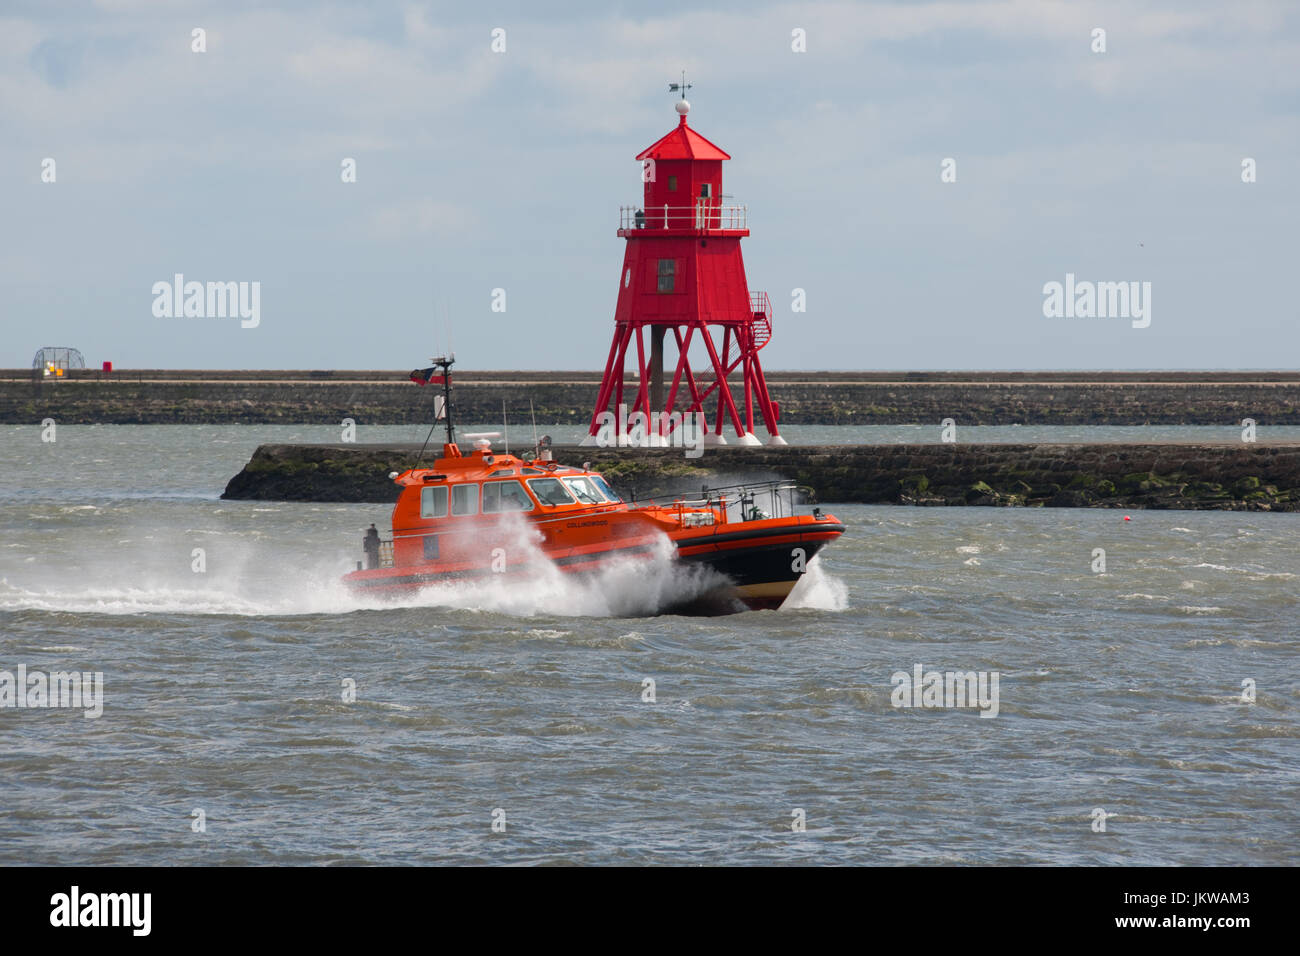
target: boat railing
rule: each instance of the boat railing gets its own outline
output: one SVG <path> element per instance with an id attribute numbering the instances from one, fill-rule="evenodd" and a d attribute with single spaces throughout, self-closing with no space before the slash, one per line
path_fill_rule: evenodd
<path id="1" fill-rule="evenodd" d="M 676 507 L 683 526 L 691 526 L 687 521 L 696 521 L 686 509 L 721 509 L 729 520 L 752 521 L 796 515 L 799 504 L 815 503 L 815 494 L 812 489 L 792 481 L 779 479 L 713 487 L 706 485 L 701 488 L 700 497 L 687 498 L 680 494 L 656 496 L 637 500 L 637 504 Z"/>

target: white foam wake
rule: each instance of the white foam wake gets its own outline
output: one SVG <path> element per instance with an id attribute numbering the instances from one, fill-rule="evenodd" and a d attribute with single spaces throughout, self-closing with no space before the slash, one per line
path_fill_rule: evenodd
<path id="1" fill-rule="evenodd" d="M 848 608 L 848 589 L 844 582 L 825 571 L 820 562 L 820 556 L 814 556 L 809 562 L 805 573 L 782 606 L 781 610 L 806 608 L 813 609 L 840 611 Z"/>
<path id="2" fill-rule="evenodd" d="M 711 568 L 676 561 L 671 540 L 659 534 L 650 554 L 605 561 L 598 570 L 581 575 L 565 572 L 545 557 L 536 525 L 511 515 L 492 532 L 492 545 L 501 544 L 510 555 L 509 568 L 527 567 L 527 573 L 490 574 L 473 579 L 435 584 L 397 597 L 354 593 L 341 579 L 355 559 L 346 552 L 300 542 L 291 546 L 271 540 L 224 540 L 219 548 L 209 547 L 203 572 L 194 572 L 189 549 L 121 542 L 111 549 L 82 551 L 77 556 L 48 554 L 45 560 L 9 570 L 0 581 L 0 611 L 32 610 L 84 614 L 134 615 L 149 614 L 267 616 L 342 614 L 360 610 L 402 607 L 442 607 L 529 617 L 541 614 L 600 617 L 651 616 L 715 596 L 727 580 Z M 824 571 L 816 557 L 784 606 L 836 610 L 847 607 L 847 587 Z M 710 610 L 724 610 L 724 604 L 710 602 Z"/>
<path id="3" fill-rule="evenodd" d="M 286 555 L 269 543 L 243 543 L 235 550 L 224 550 L 203 573 L 193 573 L 188 562 L 164 567 L 147 561 L 147 556 L 119 553 L 91 567 L 78 569 L 34 568 L 38 580 L 0 579 L 0 611 L 31 610 L 74 613 L 275 616 L 347 613 L 358 610 L 403 607 L 446 607 L 527 617 L 545 613 L 572 616 L 649 616 L 704 595 L 726 582 L 713 570 L 675 562 L 673 546 L 666 536 L 659 536 L 650 555 L 611 560 L 590 575 L 567 574 L 545 557 L 538 546 L 535 528 L 521 521 L 506 543 L 513 568 L 521 558 L 528 573 L 491 574 L 479 579 L 436 584 L 395 598 L 354 593 L 340 578 L 349 568 L 347 555 Z"/>

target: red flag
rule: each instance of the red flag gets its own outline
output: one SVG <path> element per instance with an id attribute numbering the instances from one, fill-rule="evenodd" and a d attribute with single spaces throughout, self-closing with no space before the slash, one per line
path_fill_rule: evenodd
<path id="1" fill-rule="evenodd" d="M 436 367 L 431 367 L 425 369 L 412 371 L 409 376 L 410 380 L 418 385 L 423 386 L 427 384 L 444 384 L 447 376 L 435 374 Z"/>

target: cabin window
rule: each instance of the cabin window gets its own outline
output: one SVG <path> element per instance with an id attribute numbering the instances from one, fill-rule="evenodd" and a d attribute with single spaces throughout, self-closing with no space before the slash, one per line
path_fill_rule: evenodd
<path id="1" fill-rule="evenodd" d="M 595 485 L 586 477 L 575 477 L 564 479 L 565 484 L 581 504 L 599 504 L 603 503 L 602 495 Z"/>
<path id="2" fill-rule="evenodd" d="M 542 504 L 551 506 L 571 504 L 574 500 L 561 481 L 557 478 L 539 478 L 528 480 L 529 486 L 538 499 Z"/>
<path id="3" fill-rule="evenodd" d="M 488 476 L 489 478 L 507 475 L 511 475 L 515 473 L 514 468 L 503 468 L 492 471 Z"/>
<path id="4" fill-rule="evenodd" d="M 448 494 L 446 486 L 426 486 L 421 489 L 421 507 L 420 514 L 421 518 L 440 518 L 447 516 L 447 508 Z"/>
<path id="5" fill-rule="evenodd" d="M 619 503 L 622 499 L 612 490 L 602 476 L 596 475 L 589 475 L 590 480 L 596 485 L 609 501 Z"/>
<path id="6" fill-rule="evenodd" d="M 677 176 L 671 174 L 668 178 L 668 189 L 671 193 L 677 191 Z"/>
<path id="7" fill-rule="evenodd" d="M 452 514 L 456 516 L 474 515 L 477 511 L 478 485 L 471 483 L 465 483 L 452 486 Z"/>
<path id="8" fill-rule="evenodd" d="M 534 505 L 518 480 L 508 480 L 506 481 L 488 482 L 483 485 L 483 513 L 488 514 L 508 512 L 526 512 L 534 509 Z"/>
<path id="9" fill-rule="evenodd" d="M 676 261 L 672 259 L 659 259 L 657 266 L 657 292 L 662 293 L 671 293 L 675 291 L 675 283 Z"/>
<path id="10" fill-rule="evenodd" d="M 438 535 L 426 535 L 423 540 L 423 553 L 425 559 L 431 559 L 435 560 L 439 558 Z"/>

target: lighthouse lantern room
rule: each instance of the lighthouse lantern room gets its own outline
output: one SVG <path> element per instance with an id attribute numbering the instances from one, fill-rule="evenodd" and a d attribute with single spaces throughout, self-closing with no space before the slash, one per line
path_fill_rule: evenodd
<path id="1" fill-rule="evenodd" d="M 739 240 L 749 235 L 745 205 L 723 205 L 722 163 L 732 157 L 689 126 L 685 79 L 669 88 L 683 93 L 676 105 L 679 125 L 636 157 L 641 162 L 644 191 L 642 204 L 621 208 L 619 235 L 627 241 L 620 277 L 613 339 L 585 445 L 597 443 L 603 421 L 617 420 L 617 443 L 629 444 L 628 422 L 642 412 L 647 445 L 674 444 L 672 431 L 681 427 L 682 415 L 694 413 L 705 423 L 705 443 L 726 445 L 728 425 L 739 445 L 760 445 L 753 432 L 756 409 L 772 444 L 785 445 L 778 431 L 778 406 L 769 396 L 758 353 L 772 337 L 771 308 L 767 293 L 749 291 Z M 670 381 L 665 389 L 665 344 L 676 356 Z M 737 403 L 728 378 L 740 371 L 741 400 Z M 627 363 L 635 362 L 635 393 L 624 375 Z"/>

